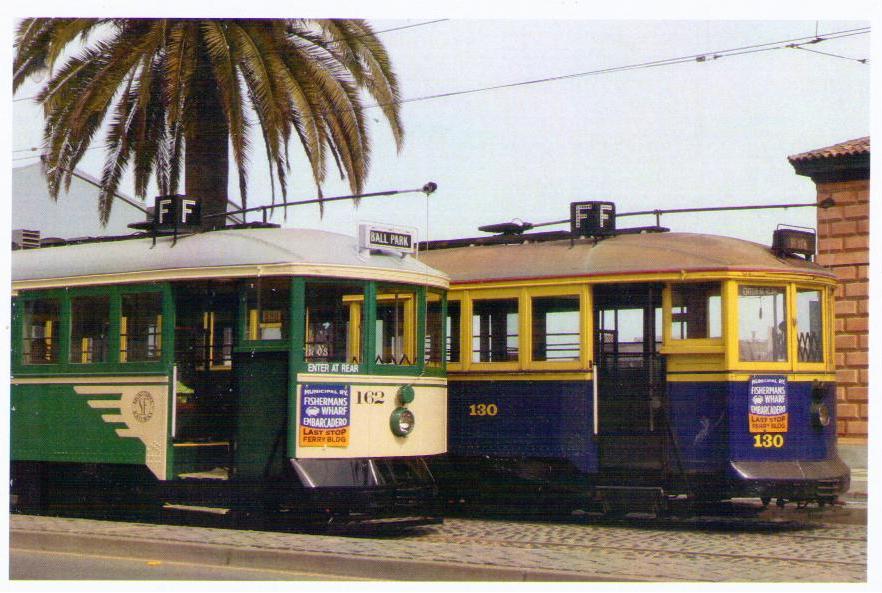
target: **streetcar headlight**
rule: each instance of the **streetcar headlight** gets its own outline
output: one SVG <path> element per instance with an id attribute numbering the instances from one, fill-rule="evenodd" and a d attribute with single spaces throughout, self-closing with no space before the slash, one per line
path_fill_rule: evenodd
<path id="1" fill-rule="evenodd" d="M 406 436 L 412 432 L 415 422 L 414 414 L 409 409 L 402 407 L 394 409 L 390 418 L 390 427 L 393 433 L 397 436 Z"/>
<path id="2" fill-rule="evenodd" d="M 825 403 L 820 402 L 812 404 L 812 418 L 813 424 L 817 427 L 825 427 L 829 425 L 831 420 L 831 415 L 829 407 Z"/>

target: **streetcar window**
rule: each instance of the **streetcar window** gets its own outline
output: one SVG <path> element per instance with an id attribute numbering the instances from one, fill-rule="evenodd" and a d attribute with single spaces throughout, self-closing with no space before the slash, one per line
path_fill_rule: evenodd
<path id="1" fill-rule="evenodd" d="M 671 317 L 671 337 L 675 340 L 713 338 L 720 338 L 722 334 L 721 329 L 722 325 L 721 288 L 720 283 L 698 283 L 694 284 L 676 284 L 671 287 L 672 312 Z"/>
<path id="2" fill-rule="evenodd" d="M 785 288 L 781 287 L 755 286 L 739 285 L 739 353 L 741 361 L 764 361 L 779 362 L 787 360 L 787 334 Z"/>
<path id="3" fill-rule="evenodd" d="M 477 299 L 473 301 L 472 342 L 472 362 L 494 362 L 517 361 L 519 350 L 519 324 L 518 301 L 516 297 L 506 299 Z"/>
<path id="4" fill-rule="evenodd" d="M 357 284 L 347 285 L 308 282 L 305 289 L 305 306 L 306 310 L 305 329 L 305 361 L 310 362 L 340 362 L 359 363 L 361 358 L 361 340 L 364 293 L 362 286 Z"/>
<path id="5" fill-rule="evenodd" d="M 248 284 L 246 294 L 248 315 L 247 316 L 247 336 L 249 340 L 283 340 L 287 338 L 288 331 L 290 282 L 286 277 L 277 279 L 260 279 Z"/>
<path id="6" fill-rule="evenodd" d="M 799 362 L 823 362 L 822 315 L 822 296 L 821 291 L 814 289 L 806 289 L 798 288 L 796 301 L 797 313 L 797 349 Z"/>
<path id="7" fill-rule="evenodd" d="M 401 289 L 386 287 L 380 287 L 377 294 L 376 317 L 376 363 L 383 364 L 412 365 L 416 364 L 416 292 L 411 289 Z"/>
<path id="8" fill-rule="evenodd" d="M 644 319 L 644 310 L 640 308 L 620 308 L 616 309 L 604 309 L 599 311 L 597 330 L 599 334 L 603 353 L 628 354 L 642 354 L 645 349 L 644 333 L 646 329 Z M 657 312 L 655 316 L 656 330 L 659 316 Z"/>
<path id="9" fill-rule="evenodd" d="M 442 295 L 438 293 L 429 291 L 427 294 L 426 313 L 426 327 L 424 344 L 425 350 L 425 361 L 427 365 L 437 367 L 441 365 L 442 357 L 442 329 L 443 327 L 441 315 L 442 311 Z"/>
<path id="10" fill-rule="evenodd" d="M 70 359 L 72 363 L 90 363 L 107 362 L 109 351 L 108 346 L 110 311 L 110 296 L 84 296 L 71 298 L 71 346 Z"/>
<path id="11" fill-rule="evenodd" d="M 28 364 L 47 364 L 59 362 L 59 319 L 60 305 L 57 299 L 26 300 L 24 304 L 23 351 L 23 363 Z"/>
<path id="12" fill-rule="evenodd" d="M 461 322 L 461 306 L 460 301 L 448 301 L 446 325 L 446 337 L 447 341 L 446 350 L 446 359 L 448 363 L 459 363 L 461 359 L 460 332 Z"/>
<path id="13" fill-rule="evenodd" d="M 158 292 L 123 294 L 121 298 L 120 341 L 120 362 L 156 361 L 161 359 L 162 337 L 161 333 L 162 321 L 162 295 Z"/>
<path id="14" fill-rule="evenodd" d="M 534 361 L 559 361 L 578 360 L 580 355 L 580 300 L 578 295 L 567 296 L 537 297 L 532 298 L 532 353 Z"/>

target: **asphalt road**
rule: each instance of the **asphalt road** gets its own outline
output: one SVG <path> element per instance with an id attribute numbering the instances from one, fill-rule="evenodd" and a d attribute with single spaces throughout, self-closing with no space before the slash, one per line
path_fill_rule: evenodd
<path id="1" fill-rule="evenodd" d="M 222 566 L 151 559 L 114 557 L 69 553 L 11 549 L 10 554 L 10 579 L 17 580 L 211 580 L 234 581 L 304 581 L 357 580 L 352 578 L 290 570 L 257 569 L 231 566 Z"/>

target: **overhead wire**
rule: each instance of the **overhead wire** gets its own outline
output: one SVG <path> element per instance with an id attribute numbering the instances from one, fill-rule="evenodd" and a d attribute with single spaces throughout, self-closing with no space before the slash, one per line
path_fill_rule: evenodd
<path id="1" fill-rule="evenodd" d="M 598 75 L 693 62 L 704 62 L 734 56 L 769 51 L 857 35 L 869 33 L 870 27 L 841 31 L 822 35 L 783 40 L 729 49 L 706 52 L 677 57 L 593 70 L 569 74 L 488 86 L 457 91 L 453 91 L 400 100 L 398 103 L 409 103 L 489 91 L 577 78 Z M 368 107 L 380 107 L 385 104 L 376 104 Z"/>
<path id="2" fill-rule="evenodd" d="M 818 54 L 857 62 L 865 64 L 869 62 L 869 58 L 856 58 L 812 49 L 806 47 L 798 46 L 793 46 L 793 49 L 798 49 Z"/>
<path id="3" fill-rule="evenodd" d="M 600 75 L 695 62 L 700 63 L 723 58 L 788 48 L 801 49 L 818 53 L 825 53 L 801 47 L 805 45 L 870 33 L 870 26 L 861 28 L 838 31 L 817 35 L 768 42 L 721 50 L 711 51 L 626 65 L 603 68 L 587 71 L 529 80 L 433 94 L 387 102 L 367 105 L 363 109 L 379 108 L 390 105 L 412 103 L 497 90 Z M 437 23 L 448 19 L 441 19 L 375 32 L 381 33 Z M 869 60 L 851 59 L 866 64 Z M 12 152 L 34 150 L 30 148 L 16 150 Z M 102 147 L 90 147 L 88 150 Z"/>

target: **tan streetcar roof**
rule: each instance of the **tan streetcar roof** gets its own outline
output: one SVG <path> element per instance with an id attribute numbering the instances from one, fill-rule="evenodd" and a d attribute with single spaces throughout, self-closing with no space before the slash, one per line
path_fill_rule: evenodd
<path id="1" fill-rule="evenodd" d="M 690 233 L 647 233 L 615 236 L 595 243 L 591 239 L 566 240 L 458 247 L 425 251 L 420 257 L 427 264 L 449 274 L 452 283 L 481 282 L 562 277 L 710 271 L 757 271 L 808 274 L 834 278 L 832 272 L 816 264 L 794 257 L 777 257 L 768 246 L 734 238 Z"/>

